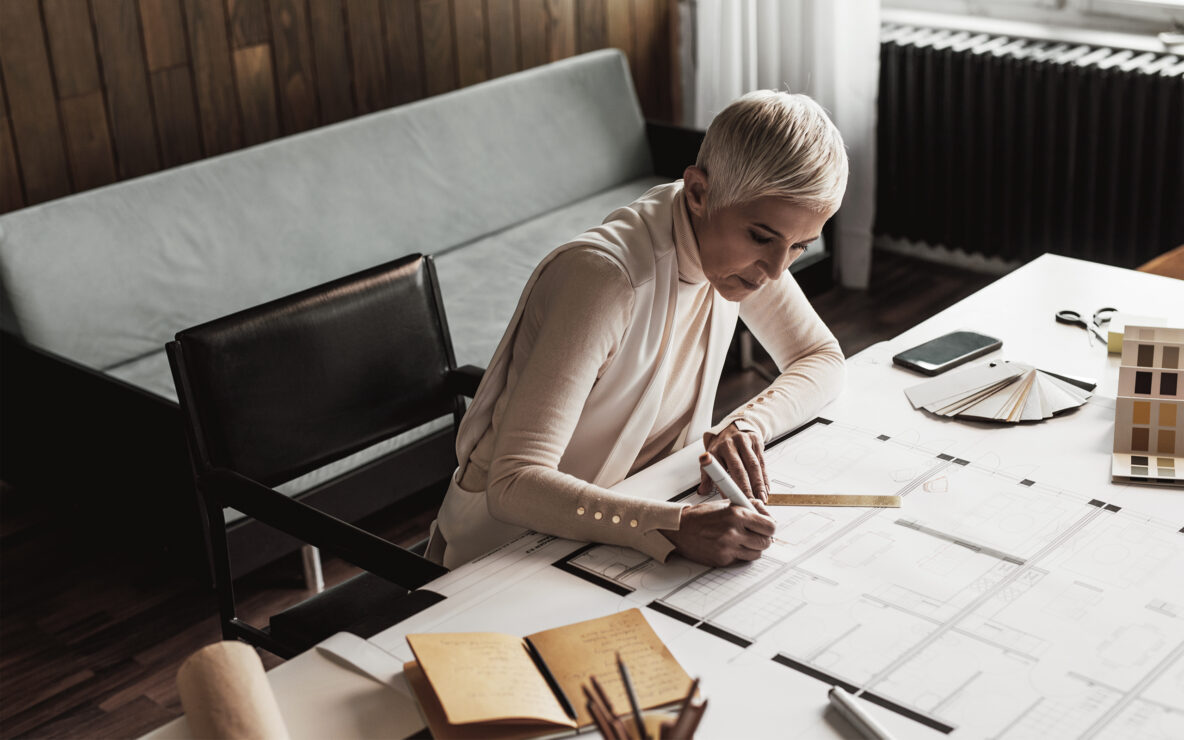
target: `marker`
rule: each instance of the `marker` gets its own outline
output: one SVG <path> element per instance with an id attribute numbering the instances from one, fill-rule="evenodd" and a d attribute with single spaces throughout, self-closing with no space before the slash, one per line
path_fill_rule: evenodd
<path id="1" fill-rule="evenodd" d="M 861 736 L 870 740 L 894 740 L 893 736 L 859 706 L 854 697 L 838 686 L 833 686 L 828 693 L 828 697 L 838 713 L 854 726 Z"/>
<path id="2" fill-rule="evenodd" d="M 756 512 L 755 508 L 749 499 L 740 489 L 724 468 L 707 452 L 699 456 L 700 465 L 708 474 L 720 491 L 731 501 L 732 505 L 738 506 Z"/>

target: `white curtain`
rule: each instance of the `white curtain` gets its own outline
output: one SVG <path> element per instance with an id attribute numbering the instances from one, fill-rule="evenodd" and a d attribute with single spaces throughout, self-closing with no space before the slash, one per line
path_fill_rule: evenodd
<path id="1" fill-rule="evenodd" d="M 835 224 L 838 246 L 835 250 L 841 283 L 847 287 L 866 288 L 871 270 L 872 224 L 875 200 L 875 124 L 879 66 L 880 4 L 878 0 L 690 0 L 693 16 L 691 46 L 694 71 L 692 124 L 703 129 L 730 100 L 755 89 L 777 89 L 810 95 L 826 109 L 844 137 L 850 161 L 849 185 Z"/>

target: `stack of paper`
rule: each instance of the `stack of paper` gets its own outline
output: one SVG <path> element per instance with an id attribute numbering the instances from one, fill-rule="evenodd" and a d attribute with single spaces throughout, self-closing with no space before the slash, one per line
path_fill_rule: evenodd
<path id="1" fill-rule="evenodd" d="M 958 369 L 906 390 L 906 394 L 913 406 L 944 416 L 1012 422 L 1043 420 L 1060 412 L 1082 405 L 1090 396 L 1093 385 L 1087 382 L 1076 385 L 1059 376 L 1019 363 L 995 361 L 985 364 Z"/>

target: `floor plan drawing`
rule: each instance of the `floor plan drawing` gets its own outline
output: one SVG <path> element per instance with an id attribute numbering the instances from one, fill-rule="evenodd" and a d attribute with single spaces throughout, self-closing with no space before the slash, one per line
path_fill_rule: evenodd
<path id="1" fill-rule="evenodd" d="M 711 569 L 676 558 L 662 565 L 629 549 L 588 545 L 555 565 L 750 651 L 766 654 L 782 666 L 843 687 L 933 729 L 963 737 L 1004 738 L 1107 737 L 1184 738 L 1184 521 L 1168 522 L 1099 499 L 1105 493 L 1063 490 L 1055 481 L 1012 476 L 995 456 L 987 466 L 920 443 L 821 419 L 765 452 L 775 492 L 890 494 L 902 496 L 901 509 L 778 507 L 776 541 L 760 560 L 738 567 Z"/>

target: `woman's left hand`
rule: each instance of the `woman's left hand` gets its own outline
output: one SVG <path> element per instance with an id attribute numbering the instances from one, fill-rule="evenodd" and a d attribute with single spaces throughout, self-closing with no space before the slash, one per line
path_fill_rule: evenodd
<path id="1" fill-rule="evenodd" d="M 717 435 L 713 437 L 709 434 L 704 435 L 704 448 L 723 465 L 742 491 L 748 496 L 766 502 L 770 487 L 763 454 L 763 441 L 757 433 L 738 430 L 734 424 L 729 424 Z M 699 493 L 705 495 L 710 493 L 714 484 L 706 472 L 702 470 Z"/>

